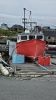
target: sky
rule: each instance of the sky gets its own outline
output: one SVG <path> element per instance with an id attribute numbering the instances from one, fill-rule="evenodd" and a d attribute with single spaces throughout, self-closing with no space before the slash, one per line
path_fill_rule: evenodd
<path id="1" fill-rule="evenodd" d="M 25 9 L 30 10 L 28 11 L 26 11 L 26 17 L 30 17 L 29 16 L 29 11 L 33 11 L 32 12 L 32 20 L 37 21 L 38 26 L 39 25 L 42 25 L 47 26 L 45 25 L 55 26 L 56 28 L 56 10 L 55 12 L 56 8 L 56 0 L 0 0 L 0 25 L 2 23 L 6 23 L 10 26 L 14 24 L 22 24 L 22 19 L 24 15 L 23 8 L 27 8 Z"/>

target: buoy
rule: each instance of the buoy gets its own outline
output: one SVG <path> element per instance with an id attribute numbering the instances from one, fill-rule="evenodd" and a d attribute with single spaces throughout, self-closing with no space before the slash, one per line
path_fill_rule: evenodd
<path id="1" fill-rule="evenodd" d="M 0 70 L 2 74 L 6 76 L 9 75 L 9 71 L 1 64 L 0 65 Z"/>

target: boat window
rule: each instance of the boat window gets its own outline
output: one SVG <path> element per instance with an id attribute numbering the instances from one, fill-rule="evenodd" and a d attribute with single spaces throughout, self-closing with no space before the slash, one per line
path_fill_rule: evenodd
<path id="1" fill-rule="evenodd" d="M 27 36 L 21 36 L 21 40 L 27 40 Z"/>
<path id="2" fill-rule="evenodd" d="M 30 35 L 29 38 L 29 40 L 34 39 L 35 39 L 35 36 L 34 35 Z"/>
<path id="3" fill-rule="evenodd" d="M 42 36 L 37 36 L 37 39 L 42 39 L 44 37 Z"/>

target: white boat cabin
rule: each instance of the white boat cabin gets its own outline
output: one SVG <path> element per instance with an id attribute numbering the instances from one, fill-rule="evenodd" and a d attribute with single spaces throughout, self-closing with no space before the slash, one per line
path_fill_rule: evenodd
<path id="1" fill-rule="evenodd" d="M 17 37 L 17 42 L 25 41 L 35 39 L 40 40 L 44 40 L 44 35 L 42 34 L 27 34 L 21 33 L 23 34 L 19 34 Z"/>

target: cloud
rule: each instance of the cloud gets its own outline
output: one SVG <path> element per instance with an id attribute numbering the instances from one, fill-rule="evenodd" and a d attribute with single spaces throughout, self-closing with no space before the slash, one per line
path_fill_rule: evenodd
<path id="1" fill-rule="evenodd" d="M 23 13 L 24 15 L 23 8 L 27 7 L 25 8 L 32 11 L 32 16 L 35 21 L 42 23 L 51 23 L 52 25 L 52 23 L 56 24 L 56 11 L 55 13 L 56 5 L 56 0 L 0 0 L 0 22 L 4 22 L 3 21 L 10 23 L 13 23 L 13 21 L 16 22 L 18 21 L 19 23 L 21 19 L 22 20 L 23 15 L 24 17 Z M 26 12 L 26 16 L 28 16 L 29 15 L 27 11 Z"/>
<path id="2" fill-rule="evenodd" d="M 6 14 L 0 14 L 0 24 L 5 23 L 9 25 L 10 26 L 12 26 L 14 24 L 22 24 L 22 18 L 19 16 L 10 15 Z"/>
<path id="3" fill-rule="evenodd" d="M 2 18 L 6 17 L 7 18 L 18 18 L 18 16 L 14 15 L 4 14 L 0 14 L 1 19 Z"/>

